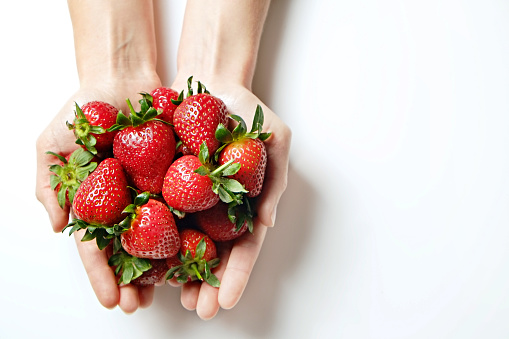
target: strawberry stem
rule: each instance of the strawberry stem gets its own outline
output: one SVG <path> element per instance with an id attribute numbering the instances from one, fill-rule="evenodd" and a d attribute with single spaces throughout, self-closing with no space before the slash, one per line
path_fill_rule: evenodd
<path id="1" fill-rule="evenodd" d="M 198 269 L 196 264 L 192 264 L 191 267 L 194 273 L 195 273 L 199 280 L 203 281 L 203 279 Z"/>
<path id="2" fill-rule="evenodd" d="M 213 171 L 210 175 L 213 176 L 217 176 L 221 174 L 225 169 L 233 163 L 235 159 L 230 159 L 230 160 Z"/>

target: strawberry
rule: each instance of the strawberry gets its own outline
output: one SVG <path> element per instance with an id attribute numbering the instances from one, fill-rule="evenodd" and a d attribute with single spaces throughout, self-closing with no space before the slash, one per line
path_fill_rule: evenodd
<path id="1" fill-rule="evenodd" d="M 107 131 L 116 121 L 117 114 L 119 110 L 110 104 L 102 101 L 94 101 L 84 104 L 81 108 L 75 103 L 75 117 L 73 125 L 67 121 L 67 125 L 70 130 L 74 130 L 74 133 L 77 139 L 75 142 L 85 148 L 93 154 L 109 152 L 112 148 L 113 142 L 116 132 L 112 131 Z"/>
<path id="2" fill-rule="evenodd" d="M 102 161 L 97 167 L 81 184 L 74 197 L 73 206 L 74 214 L 81 220 L 89 224 L 111 226 L 123 219 L 122 210 L 129 205 L 131 198 L 127 185 L 126 177 L 119 161 L 113 158 L 109 158 Z"/>
<path id="3" fill-rule="evenodd" d="M 194 212 L 210 208 L 219 201 L 219 196 L 212 191 L 213 182 L 209 177 L 200 175 L 194 171 L 203 165 L 195 155 L 185 155 L 174 162 L 169 168 L 165 176 L 162 191 L 162 195 L 169 206 L 178 211 L 185 213 Z"/>
<path id="4" fill-rule="evenodd" d="M 177 107 L 178 106 L 171 101 L 174 100 L 178 100 L 179 94 L 178 92 L 170 88 L 166 87 L 158 87 L 151 92 L 150 95 L 152 98 L 152 104 L 155 109 L 162 111 L 158 118 L 167 122 L 173 125 L 173 118 L 174 112 Z"/>
<path id="5" fill-rule="evenodd" d="M 192 229 L 185 229 L 180 232 L 181 246 L 178 256 L 181 264 L 175 266 L 174 259 L 169 263 L 173 266 L 166 275 L 166 279 L 170 279 L 175 276 L 178 282 L 184 283 L 197 280 L 205 281 L 212 286 L 219 287 L 220 283 L 216 276 L 211 272 L 211 268 L 215 267 L 219 264 L 219 260 L 215 244 L 208 236 L 199 231 Z"/>
<path id="6" fill-rule="evenodd" d="M 167 206 L 159 201 L 150 198 L 149 192 L 145 192 L 136 197 L 133 204 L 130 205 L 123 211 L 130 214 L 119 226 L 123 228 L 122 232 L 120 236 L 122 246 L 126 252 L 138 258 L 161 259 L 167 258 L 173 256 L 178 252 L 180 245 L 180 240 L 173 214 Z"/>
<path id="7" fill-rule="evenodd" d="M 231 211 L 229 205 L 220 201 L 214 206 L 204 211 L 197 212 L 195 215 L 197 226 L 214 241 L 219 242 L 227 241 L 235 239 L 245 233 L 248 227 L 251 233 L 253 228 L 252 215 L 249 209 L 249 213 L 239 213 L 233 219 L 229 216 L 236 213 Z M 235 209 L 239 209 L 240 206 L 236 206 Z M 249 203 L 242 206 L 249 206 Z"/>
<path id="8" fill-rule="evenodd" d="M 127 179 L 119 161 L 114 158 L 107 158 L 100 163 L 97 167 L 80 185 L 74 197 L 72 208 L 76 218 L 63 229 L 71 228 L 69 235 L 80 229 L 85 229 L 86 231 L 81 241 L 88 241 L 95 238 L 99 249 L 104 249 L 114 237 L 113 226 L 119 222 L 124 218 L 123 211 L 131 202 L 131 196 L 128 187 Z"/>
<path id="9" fill-rule="evenodd" d="M 188 95 L 179 105 L 174 112 L 173 121 L 174 128 L 177 135 L 180 139 L 191 151 L 195 155 L 199 154 L 201 145 L 206 142 L 208 148 L 212 154 L 218 149 L 220 145 L 219 141 L 215 138 L 215 130 L 219 124 L 226 124 L 228 115 L 226 107 L 223 101 L 216 97 L 211 95 L 202 84 L 198 81 L 198 93 L 194 94 L 191 86 L 192 76 L 188 80 Z"/>
<path id="10" fill-rule="evenodd" d="M 208 149 L 204 141 L 198 157 L 191 155 L 185 155 L 175 161 L 169 168 L 164 179 L 162 194 L 165 200 L 170 207 L 175 210 L 184 213 L 191 213 L 207 209 L 215 205 L 220 199 L 226 202 L 230 202 L 237 198 L 237 193 L 246 192 L 242 186 L 235 180 L 224 178 L 225 175 L 233 174 L 240 167 L 237 165 L 231 166 L 232 161 L 216 168 L 210 161 Z"/>
<path id="11" fill-rule="evenodd" d="M 165 259 L 150 259 L 151 268 L 143 273 L 141 276 L 131 281 L 132 285 L 142 286 L 146 286 L 153 285 L 157 283 L 163 279 L 168 270 L 168 266 Z"/>
<path id="12" fill-rule="evenodd" d="M 219 151 L 218 164 L 224 164 L 232 160 L 236 163 L 241 165 L 240 169 L 233 175 L 229 177 L 241 183 L 248 190 L 247 197 L 254 197 L 260 194 L 262 189 L 267 161 L 267 153 L 264 142 L 270 135 L 270 133 L 262 133 L 263 123 L 263 112 L 261 106 L 258 104 L 255 114 L 251 131 L 247 133 L 246 125 L 243 119 L 239 116 L 231 115 L 232 119 L 236 120 L 238 124 L 232 133 L 221 124 L 216 131 L 216 137 L 225 144 Z"/>
<path id="13" fill-rule="evenodd" d="M 113 147 L 113 153 L 115 157 L 119 159 L 128 176 L 129 182 L 142 191 L 148 191 L 153 194 L 159 194 L 161 191 L 165 174 L 173 160 L 176 146 L 174 134 L 170 126 L 160 120 L 156 119 L 158 112 L 152 107 L 146 99 L 139 100 L 142 105 L 141 112 L 136 112 L 128 99 L 127 101 L 131 111 L 131 116 L 128 118 L 120 112 L 117 118 L 117 124 L 110 129 L 115 130 L 120 130 L 115 137 Z"/>
<path id="14" fill-rule="evenodd" d="M 60 164 L 50 165 L 49 170 L 55 174 L 50 176 L 50 182 L 51 188 L 57 192 L 57 200 L 62 210 L 65 206 L 70 207 L 74 198 L 76 191 L 80 185 L 97 166 L 97 162 L 92 162 L 96 158 L 90 153 L 82 148 L 78 148 L 72 153 L 65 157 L 62 156 L 53 152 L 45 152 L 48 154 L 55 156 L 60 160 Z"/>

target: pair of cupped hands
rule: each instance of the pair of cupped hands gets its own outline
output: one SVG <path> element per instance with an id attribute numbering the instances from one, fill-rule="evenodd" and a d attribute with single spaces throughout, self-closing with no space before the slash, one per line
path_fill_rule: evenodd
<path id="1" fill-rule="evenodd" d="M 247 123 L 251 122 L 257 105 L 261 105 L 265 115 L 264 130 L 272 132 L 272 136 L 266 141 L 268 160 L 263 190 L 256 203 L 257 214 L 253 234 L 248 233 L 231 243 L 220 244 L 217 249 L 221 262 L 214 272 L 222 283 L 218 289 L 205 283 L 195 282 L 183 284 L 181 288 L 181 302 L 184 308 L 196 311 L 201 319 L 212 319 L 220 308 L 229 309 L 235 306 L 241 297 L 261 249 L 268 227 L 274 226 L 278 202 L 287 185 L 287 178 L 291 132 L 287 125 L 256 97 L 246 86 L 225 81 L 195 79 L 203 82 L 211 93 L 224 101 L 230 113 L 242 116 Z M 65 104 L 43 131 L 37 141 L 37 165 L 36 196 L 46 209 L 54 232 L 61 232 L 69 221 L 69 208 L 63 209 L 57 204 L 56 192 L 51 189 L 49 165 L 56 163 L 55 157 L 44 153 L 50 151 L 66 156 L 71 153 L 78 147 L 73 133 L 66 125 L 66 121 L 73 122 L 75 102 L 80 106 L 94 100 L 108 102 L 124 112 L 129 112 L 126 101 L 127 97 L 136 106 L 142 92 L 149 92 L 161 85 L 161 81 L 157 78 L 149 80 L 105 81 L 100 84 L 82 84 L 80 88 Z M 120 307 L 125 313 L 131 313 L 140 308 L 146 308 L 152 304 L 154 297 L 154 286 L 138 287 L 131 284 L 118 286 L 114 272 L 108 264 L 108 259 L 112 252 L 107 249 L 100 251 L 94 241 L 81 242 L 82 233 L 76 232 L 74 236 L 79 254 L 93 289 L 100 303 L 107 308 Z M 187 83 L 176 81 L 170 86 L 179 92 L 183 90 L 187 92 Z M 176 286 L 174 282 L 169 283 Z"/>

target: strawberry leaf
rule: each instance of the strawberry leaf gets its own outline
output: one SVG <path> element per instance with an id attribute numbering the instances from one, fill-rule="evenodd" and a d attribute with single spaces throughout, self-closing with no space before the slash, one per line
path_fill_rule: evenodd
<path id="1" fill-rule="evenodd" d="M 273 133 L 267 132 L 269 133 L 260 133 L 258 138 L 262 141 L 264 141 L 268 139 L 271 135 Z"/>
<path id="2" fill-rule="evenodd" d="M 209 151 L 206 142 L 204 141 L 200 146 L 200 151 L 198 155 L 199 161 L 203 164 L 205 164 L 209 162 L 209 157 L 210 159 Z"/>
<path id="3" fill-rule="evenodd" d="M 184 99 L 184 91 L 181 91 L 179 94 L 178 98 L 175 100 L 176 99 L 171 99 L 171 102 L 175 105 L 177 106 L 181 104 Z"/>
<path id="4" fill-rule="evenodd" d="M 241 164 L 237 163 L 232 163 L 232 164 L 223 170 L 222 175 L 225 176 L 230 176 L 235 174 L 240 170 L 241 166 Z"/>
<path id="5" fill-rule="evenodd" d="M 243 118 L 237 115 L 231 114 L 230 117 L 234 120 L 238 122 L 238 124 L 234 129 L 232 132 L 233 138 L 234 140 L 238 140 L 244 136 L 246 134 L 247 130 L 247 126 Z"/>
<path id="6" fill-rule="evenodd" d="M 224 178 L 219 178 L 220 182 L 223 187 L 224 187 L 228 190 L 235 193 L 246 193 L 248 192 L 241 183 L 234 179 Z"/>
<path id="7" fill-rule="evenodd" d="M 49 151 L 47 151 L 46 154 L 52 155 L 58 158 L 62 163 L 67 164 L 67 159 L 64 157 L 56 153 Z"/>
<path id="8" fill-rule="evenodd" d="M 232 134 L 221 122 L 217 127 L 215 133 L 215 138 L 222 143 L 229 143 L 233 141 L 234 139 Z"/>
<path id="9" fill-rule="evenodd" d="M 264 120 L 264 116 L 263 111 L 260 105 L 257 105 L 255 112 L 255 114 L 253 120 L 252 128 L 250 132 L 250 133 L 259 135 L 262 132 Z"/>
<path id="10" fill-rule="evenodd" d="M 144 259 L 135 257 L 129 254 L 122 249 L 121 249 L 116 253 L 108 259 L 108 263 L 111 267 L 115 266 L 115 274 L 120 276 L 117 284 L 129 284 L 133 280 L 141 276 L 145 272 L 149 270 L 152 266 L 149 259 Z"/>

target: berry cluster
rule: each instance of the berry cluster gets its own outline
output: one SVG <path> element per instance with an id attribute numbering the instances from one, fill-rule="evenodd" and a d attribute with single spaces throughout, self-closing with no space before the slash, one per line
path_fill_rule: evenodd
<path id="1" fill-rule="evenodd" d="M 165 87 L 158 88 L 149 93 L 141 93 L 140 111 L 136 111 L 128 98 L 129 111 L 127 115 L 107 103 L 98 101 L 89 102 L 80 107 L 76 104 L 74 122 L 66 124 L 74 134 L 79 148 L 67 157 L 51 152 L 46 152 L 60 159 L 60 164 L 51 165 L 50 185 L 57 193 L 57 200 L 62 208 L 70 207 L 76 217 L 66 227 L 70 234 L 83 229 L 82 241 L 95 240 L 101 250 L 108 246 L 114 248 L 109 263 L 119 278 L 119 283 L 146 285 L 173 278 L 182 283 L 199 279 L 217 287 L 220 283 L 211 270 L 219 264 L 215 244 L 238 238 L 247 231 L 253 232 L 253 199 L 261 193 L 267 161 L 267 154 L 264 142 L 271 134 L 262 132 L 264 111 L 258 105 L 250 131 L 241 116 L 229 114 L 223 101 L 209 93 L 202 83 L 197 82 L 197 94 L 193 93 L 192 76 L 188 81 L 188 90 L 186 95 Z"/>

